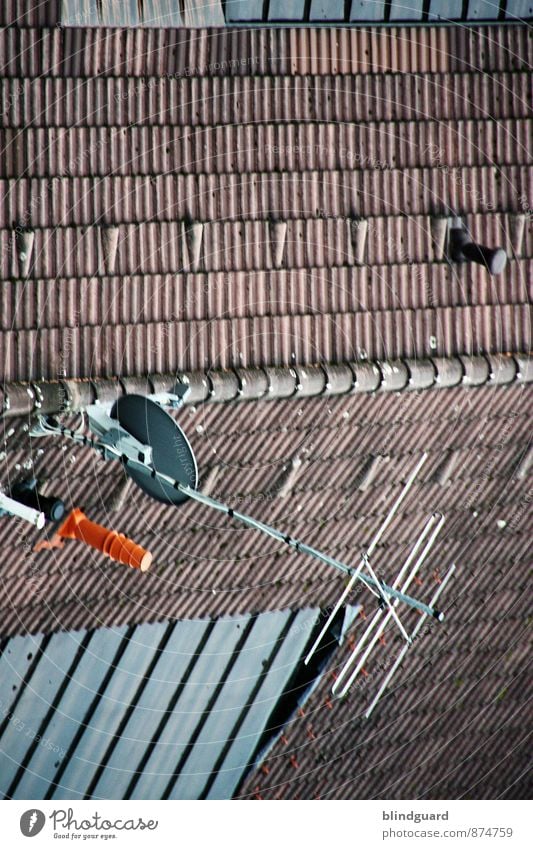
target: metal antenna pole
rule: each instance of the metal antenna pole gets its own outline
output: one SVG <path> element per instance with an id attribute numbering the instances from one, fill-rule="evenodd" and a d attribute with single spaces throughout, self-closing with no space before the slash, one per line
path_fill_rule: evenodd
<path id="1" fill-rule="evenodd" d="M 290 546 L 303 553 L 314 557 L 322 562 L 339 570 L 345 574 L 352 576 L 352 580 L 358 579 L 368 586 L 373 587 L 379 592 L 402 602 L 439 621 L 443 620 L 443 614 L 415 598 L 405 594 L 393 587 L 369 577 L 359 575 L 360 570 L 356 570 L 320 551 L 262 522 L 233 509 L 161 473 L 153 471 L 151 475 L 171 485 L 192 499 L 223 513 Z M 399 498 L 396 507 L 400 503 Z"/>
<path id="2" fill-rule="evenodd" d="M 366 555 L 371 556 L 385 531 L 394 517 L 398 509 L 407 495 L 415 479 L 426 460 L 428 455 L 425 451 L 420 460 L 406 482 L 403 489 L 394 503 L 391 509 L 366 550 Z M 365 564 L 364 558 L 362 558 L 357 569 L 353 574 L 345 589 L 341 595 L 303 662 L 307 665 L 327 631 L 340 608 L 350 593 L 359 575 Z"/>

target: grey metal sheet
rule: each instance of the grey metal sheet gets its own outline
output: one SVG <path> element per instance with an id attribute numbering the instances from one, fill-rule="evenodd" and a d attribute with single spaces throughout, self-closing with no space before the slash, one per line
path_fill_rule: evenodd
<path id="1" fill-rule="evenodd" d="M 533 15 L 533 5 L 532 0 L 508 0 L 505 17 L 510 20 L 523 19 L 523 20 L 530 19 Z"/>
<path id="2" fill-rule="evenodd" d="M 212 632 L 202 653 L 195 665 L 184 689 L 160 737 L 132 794 L 132 798 L 143 799 L 161 799 L 176 764 L 177 764 L 219 681 L 219 677 L 223 671 L 240 636 L 246 620 L 230 619 L 219 621 Z"/>
<path id="3" fill-rule="evenodd" d="M 274 662 L 240 728 L 238 733 L 227 754 L 224 763 L 207 796 L 208 799 L 226 799 L 231 797 L 254 750 L 278 698 L 285 688 L 286 683 L 294 668 L 294 660 L 303 650 L 316 620 L 317 611 L 308 609 L 299 612 L 275 658 Z M 282 611 L 271 614 L 273 624 L 284 615 Z"/>
<path id="4" fill-rule="evenodd" d="M 53 778 L 81 724 L 87 707 L 97 691 L 120 642 L 126 631 L 126 627 L 113 629 L 100 629 L 94 632 L 88 647 L 73 675 L 44 733 L 52 748 L 42 745 L 38 746 L 14 794 L 14 798 L 27 799 L 43 799 Z M 71 640 L 71 635 L 63 633 L 58 636 L 65 642 Z M 76 632 L 76 639 L 81 640 L 84 632 Z M 68 792 L 64 798 L 69 798 Z"/>
<path id="5" fill-rule="evenodd" d="M 95 796 L 101 798 L 123 798 L 134 771 L 140 762 L 166 708 L 198 646 L 199 642 L 207 627 L 207 620 L 196 620 L 177 624 L 132 714 L 116 747 L 113 752 L 95 789 Z M 166 624 L 142 627 L 142 631 L 150 627 L 156 627 L 161 636 Z"/>
<path id="6" fill-rule="evenodd" d="M 81 638 L 78 632 L 67 634 L 58 634 L 53 636 L 45 652 L 41 657 L 15 708 L 13 717 L 6 727 L 0 742 L 0 765 L 1 789 L 4 793 L 9 786 L 26 754 L 52 701 L 53 701 L 78 648 Z M 28 646 L 32 645 L 31 638 L 28 638 Z"/>
<path id="7" fill-rule="evenodd" d="M 90 725 L 79 742 L 61 779 L 61 785 L 54 793 L 53 798 L 74 798 L 83 797 L 94 773 L 97 768 L 136 689 L 141 681 L 152 655 L 160 640 L 159 628 L 138 628 L 124 653 L 91 719 Z"/>
<path id="8" fill-rule="evenodd" d="M 462 10 L 463 0 L 431 0 L 428 18 L 431 21 L 436 21 L 440 20 L 444 21 L 460 19 L 462 14 Z"/>
<path id="9" fill-rule="evenodd" d="M 344 18 L 344 0 L 312 0 L 310 12 L 310 20 L 314 22 L 331 21 L 342 21 Z"/>
<path id="10" fill-rule="evenodd" d="M 371 0 L 353 0 L 351 10 L 350 21 L 382 21 L 384 16 L 384 9 L 385 5 L 384 0 L 377 0 L 377 2 L 371 2 Z"/>
<path id="11" fill-rule="evenodd" d="M 499 10 L 499 4 L 498 0 L 470 0 L 468 7 L 468 20 L 495 20 L 498 18 Z"/>
<path id="12" fill-rule="evenodd" d="M 61 632 L 52 637 L 15 637 L 9 640 L 0 659 L 0 689 L 16 698 L 20 679 L 30 669 L 31 675 L 14 710 L 14 722 L 4 721 L 0 747 L 0 793 L 16 799 L 149 798 L 230 798 L 263 735 L 268 718 L 276 706 L 302 654 L 316 620 L 317 610 L 305 610 L 296 614 L 286 609 L 251 617 L 146 624 L 135 627 L 101 628 L 94 631 Z M 37 731 L 42 736 L 38 744 L 32 742 Z M 5 697 L 7 707 L 13 699 Z"/>
<path id="13" fill-rule="evenodd" d="M 10 640 L 0 658 L 0 680 L 2 684 L 0 692 L 0 725 L 6 717 L 18 693 L 26 673 L 32 662 L 35 655 L 42 643 L 43 639 L 42 633 L 30 637 L 26 636 L 19 636 Z"/>
<path id="14" fill-rule="evenodd" d="M 422 19 L 423 7 L 422 0 L 392 0 L 390 11 L 390 21 L 401 20 L 417 21 Z"/>
<path id="15" fill-rule="evenodd" d="M 170 798 L 179 799 L 194 799 L 199 797 L 212 770 L 206 768 L 206 762 L 212 766 L 217 760 L 226 743 L 231 737 L 232 729 L 249 700 L 258 676 L 262 671 L 267 660 L 276 645 L 280 632 L 290 615 L 289 610 L 265 615 L 258 618 L 226 681 L 185 765 L 184 770 L 175 783 Z M 290 648 L 291 659 L 290 672 L 294 669 L 294 658 L 300 656 L 296 643 L 291 643 Z M 254 739 L 248 734 L 243 740 L 249 757 L 253 749 Z M 225 782 L 225 798 L 230 798 L 233 787 Z M 277 657 L 272 668 L 268 670 L 268 678 L 272 675 L 276 676 Z M 277 699 L 280 694 L 280 688 L 275 695 Z M 265 726 L 263 721 L 260 731 Z"/>
<path id="16" fill-rule="evenodd" d="M 262 16 L 263 0 L 227 0 L 225 6 L 226 22 L 255 21 L 262 21 Z"/>

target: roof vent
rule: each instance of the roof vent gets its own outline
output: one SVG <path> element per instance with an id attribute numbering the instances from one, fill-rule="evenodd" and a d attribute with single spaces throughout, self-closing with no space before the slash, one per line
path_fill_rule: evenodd
<path id="1" fill-rule="evenodd" d="M 520 257 L 522 254 L 522 249 L 525 229 L 526 215 L 522 213 L 518 214 L 512 214 L 507 217 L 507 227 L 509 242 L 515 257 Z"/>
<path id="2" fill-rule="evenodd" d="M 435 483 L 441 486 L 448 486 L 451 481 L 452 475 L 457 463 L 457 452 L 453 451 L 449 451 L 444 460 L 440 463 L 435 472 L 433 478 Z"/>
<path id="3" fill-rule="evenodd" d="M 199 268 L 200 261 L 204 224 L 199 222 L 189 222 L 185 224 L 185 235 L 187 254 L 183 253 L 183 256 L 188 255 L 188 270 L 195 271 Z"/>
<path id="4" fill-rule="evenodd" d="M 118 241 L 119 230 L 118 226 L 106 226 L 101 228 L 101 237 L 105 272 L 108 274 L 113 274 L 115 269 Z"/>
<path id="5" fill-rule="evenodd" d="M 533 445 L 530 445 L 521 457 L 520 462 L 516 470 L 515 477 L 519 480 L 524 480 L 527 476 L 529 470 L 533 464 Z"/>
<path id="6" fill-rule="evenodd" d="M 300 474 L 303 463 L 302 459 L 297 454 L 291 461 L 289 465 L 284 467 L 283 472 L 276 484 L 277 493 L 280 498 L 284 498 L 289 494 L 295 483 L 297 478 Z"/>
<path id="7" fill-rule="evenodd" d="M 273 263 L 275 268 L 280 268 L 282 265 L 286 239 L 287 229 L 287 223 L 280 221 L 274 221 L 270 223 L 270 233 L 272 257 Z"/>
<path id="8" fill-rule="evenodd" d="M 434 260 L 443 260 L 445 253 L 447 230 L 448 232 L 448 218 L 441 216 L 436 216 L 431 218 L 430 225 L 431 237 L 433 248 Z"/>
<path id="9" fill-rule="evenodd" d="M 30 267 L 34 244 L 34 232 L 30 230 L 24 229 L 17 227 L 16 232 L 16 240 L 17 252 L 20 265 L 20 273 L 22 277 L 26 277 L 29 271 Z"/>
<path id="10" fill-rule="evenodd" d="M 371 455 L 363 465 L 357 479 L 357 488 L 361 491 L 366 491 L 375 478 L 382 461 L 389 458 L 382 455 Z"/>
<path id="11" fill-rule="evenodd" d="M 350 222 L 351 237 L 354 255 L 354 262 L 359 265 L 363 265 L 365 260 L 366 245 L 368 230 L 368 220 L 360 218 L 354 218 Z"/>

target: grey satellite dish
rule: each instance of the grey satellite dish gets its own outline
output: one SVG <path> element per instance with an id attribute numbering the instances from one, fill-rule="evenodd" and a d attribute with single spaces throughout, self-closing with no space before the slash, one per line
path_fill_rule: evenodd
<path id="1" fill-rule="evenodd" d="M 198 486 L 198 473 L 196 461 L 190 445 L 184 433 L 174 419 L 158 404 L 146 397 L 130 394 L 119 398 L 114 404 L 110 412 L 111 419 L 116 419 L 123 428 L 140 443 L 151 447 L 151 465 L 153 470 L 193 489 Z M 188 500 L 188 496 L 178 489 L 157 477 L 151 475 L 151 471 L 138 465 L 126 464 L 125 471 L 146 494 L 164 503 L 178 505 Z"/>

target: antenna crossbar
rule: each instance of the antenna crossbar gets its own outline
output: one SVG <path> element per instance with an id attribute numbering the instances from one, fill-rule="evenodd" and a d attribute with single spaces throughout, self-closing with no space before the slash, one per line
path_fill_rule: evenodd
<path id="1" fill-rule="evenodd" d="M 378 702 L 404 658 L 409 648 L 409 645 L 404 645 L 401 650 L 394 663 L 388 672 L 372 702 L 365 713 L 365 718 L 369 718 Z M 440 595 L 449 581 L 455 571 L 456 565 L 452 564 L 432 598 L 430 602 L 430 607 L 436 604 Z M 415 639 L 421 628 L 426 618 L 426 614 L 423 614 L 417 623 L 410 636 L 411 642 Z"/>
<path id="2" fill-rule="evenodd" d="M 382 524 L 376 533 L 366 551 L 367 556 L 371 556 L 381 538 L 393 519 L 402 503 L 406 497 L 420 470 L 427 459 L 428 453 L 424 452 L 421 458 L 412 472 L 405 484 Z M 307 665 L 310 661 L 318 646 L 327 632 L 338 611 L 350 593 L 364 566 L 364 559 L 362 558 L 357 569 L 352 576 L 345 589 L 337 601 L 324 625 L 303 662 Z"/>
<path id="3" fill-rule="evenodd" d="M 338 676 L 331 691 L 336 695 L 341 683 L 365 645 L 372 632 L 379 625 L 378 629 L 364 650 L 354 670 L 339 695 L 340 698 L 345 695 L 363 666 L 379 638 L 381 633 L 391 617 L 391 609 L 386 614 L 383 610 L 378 610 L 367 627 Z M 397 587 L 404 576 L 436 521 L 437 523 L 429 539 L 402 586 L 402 592 L 406 592 L 426 558 L 435 541 L 438 534 L 444 523 L 445 517 L 436 511 L 428 520 L 394 582 L 392 587 Z M 402 627 L 402 632 L 406 639 L 407 644 L 406 649 L 412 643 L 413 635 L 407 635 Z M 394 607 L 399 602 L 394 601 Z"/>

